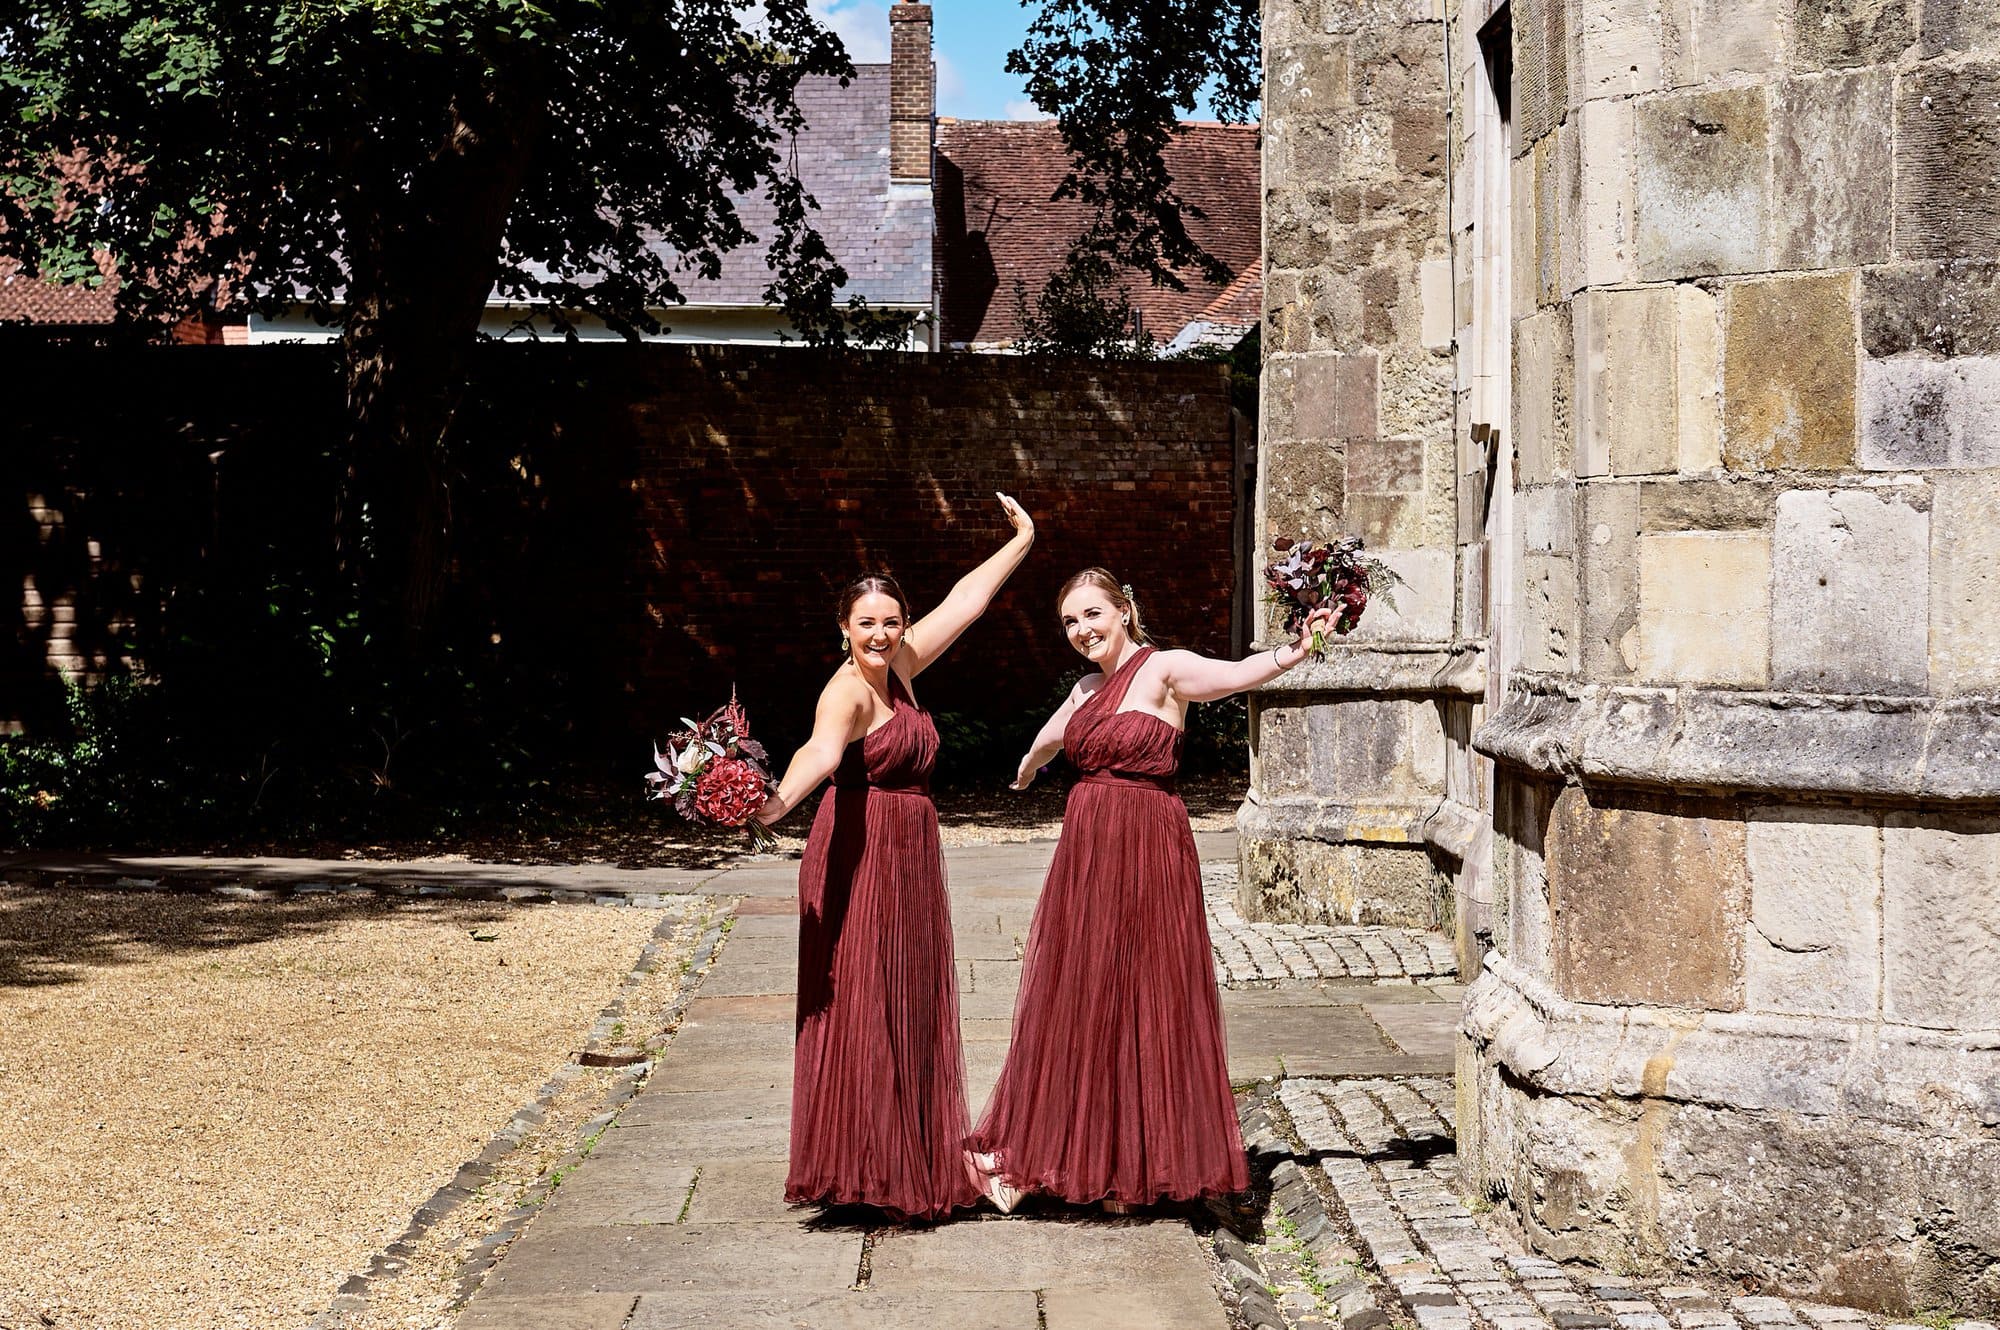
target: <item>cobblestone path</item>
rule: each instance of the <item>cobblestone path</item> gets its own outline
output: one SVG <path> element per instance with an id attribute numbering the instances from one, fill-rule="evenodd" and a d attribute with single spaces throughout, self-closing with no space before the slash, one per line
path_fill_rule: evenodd
<path id="1" fill-rule="evenodd" d="M 1339 1324 L 1355 1330 L 1381 1313 L 1351 1295 L 1319 1296 L 1342 1287 L 1324 1274 L 1361 1266 L 1381 1278 L 1386 1309 L 1426 1330 L 1882 1330 L 1929 1330 L 1929 1324 L 1895 1323 L 1857 1311 L 1660 1279 L 1627 1278 L 1583 1266 L 1566 1266 L 1528 1252 L 1498 1218 L 1472 1212 L 1461 1195 L 1454 1150 L 1455 1096 L 1450 1079 L 1423 1076 L 1340 1080 L 1301 1078 L 1283 1081 L 1275 1095 L 1282 1122 L 1305 1152 L 1279 1163 L 1273 1171 L 1274 1211 L 1293 1232 L 1311 1236 L 1276 1252 L 1280 1280 L 1276 1323 L 1302 1330 Z M 1957 1321 L 1954 1330 L 1995 1330 L 1989 1322 Z"/>
<path id="2" fill-rule="evenodd" d="M 1437 933 L 1405 928 L 1360 925 L 1338 926 L 1248 922 L 1240 915 L 1235 900 L 1238 872 L 1235 862 L 1211 862 L 1203 865 L 1204 890 L 1218 981 L 1228 987 L 1269 982 L 1332 979 L 1427 979 L 1453 976 L 1456 969 L 1455 950 L 1449 940 Z"/>

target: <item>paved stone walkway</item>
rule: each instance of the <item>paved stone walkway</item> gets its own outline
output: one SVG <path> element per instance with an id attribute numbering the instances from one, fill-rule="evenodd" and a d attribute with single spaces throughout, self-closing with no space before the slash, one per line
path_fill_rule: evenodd
<path id="1" fill-rule="evenodd" d="M 1244 921 L 1236 906 L 1237 864 L 1231 861 L 1203 864 L 1204 890 L 1218 981 L 1226 986 L 1295 980 L 1311 981 L 1346 978 L 1427 980 L 1455 975 L 1457 961 L 1452 943 L 1440 934 L 1412 929 L 1381 926 L 1327 926 Z"/>
<path id="2" fill-rule="evenodd" d="M 795 863 L 747 865 L 700 882 L 699 891 L 741 897 L 729 936 L 650 1081 L 496 1264 L 460 1319 L 461 1330 L 666 1330 L 670 1327 L 808 1327 L 812 1330 L 950 1325 L 953 1330 L 1226 1329 L 1234 1300 L 1211 1245 L 1185 1215 L 1115 1219 L 1057 1209 L 1003 1219 L 988 1212 L 925 1228 L 819 1221 L 782 1203 L 789 1101 L 796 935 Z M 1243 1083 L 1288 1072 L 1321 1076 L 1448 1074 L 1457 1007 L 1451 986 L 1298 983 L 1226 991 L 1232 1077 Z M 948 852 L 970 1094 L 977 1105 L 990 1093 L 1007 1046 L 1024 941 L 1051 846 L 1033 843 Z M 1205 856 L 1231 857 L 1230 838 L 1209 836 L 1201 843 Z"/>
<path id="3" fill-rule="evenodd" d="M 1315 1194 L 1330 1196 L 1332 1223 L 1318 1224 L 1306 1249 L 1313 1270 L 1335 1269 L 1359 1256 L 1383 1277 L 1400 1307 L 1423 1330 L 1882 1330 L 1885 1320 L 1857 1311 L 1660 1279 L 1629 1278 L 1583 1266 L 1565 1266 L 1531 1253 L 1503 1225 L 1468 1209 L 1461 1196 L 1454 1148 L 1455 1096 L 1449 1078 L 1416 1077 L 1338 1080 L 1302 1078 L 1284 1081 L 1275 1096 L 1294 1134 L 1317 1164 L 1320 1186 L 1312 1188 L 1296 1163 L 1280 1163 L 1272 1174 L 1277 1199 L 1286 1202 L 1295 1229 L 1313 1222 Z M 1303 1287 L 1279 1292 L 1284 1324 L 1299 1329 L 1349 1323 L 1353 1319 Z M 1954 1330 L 1996 1330 L 1986 1321 L 1956 1321 Z M 1930 1330 L 1923 1324 L 1887 1322 L 1885 1330 Z"/>

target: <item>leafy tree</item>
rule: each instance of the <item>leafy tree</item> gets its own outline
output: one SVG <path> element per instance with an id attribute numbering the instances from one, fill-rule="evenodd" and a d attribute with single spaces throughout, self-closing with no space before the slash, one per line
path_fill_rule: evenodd
<path id="1" fill-rule="evenodd" d="M 336 539 L 365 599 L 422 635 L 445 588 L 450 507 L 448 434 L 488 293 L 599 317 L 628 336 L 657 327 L 650 311 L 679 302 L 684 274 L 715 275 L 722 253 L 753 239 L 731 196 L 764 194 L 774 206 L 768 295 L 809 339 L 828 343 L 884 331 L 868 310 L 835 308 L 845 276 L 810 223 L 812 204 L 781 151 L 802 120 L 794 93 L 804 76 L 852 73 L 841 43 L 794 0 L 435 0 L 17 0 L 0 11 L 0 252 L 60 280 L 98 281 L 97 253 L 116 260 L 121 312 L 143 323 L 194 313 L 226 294 L 266 312 L 297 305 L 341 324 L 351 442 Z"/>
<path id="2" fill-rule="evenodd" d="M 1098 219 L 1081 246 L 1174 290 L 1187 289 L 1179 272 L 1194 270 L 1218 285 L 1235 275 L 1189 236 L 1183 216 L 1200 213 L 1175 190 L 1163 156 L 1181 121 L 1206 96 L 1222 120 L 1241 123 L 1254 117 L 1261 94 L 1260 0 L 1039 0 L 1025 43 L 1008 57 L 1009 71 L 1024 76 L 1030 98 L 1055 117 L 1074 162 L 1056 197 L 1079 199 L 1093 208 Z"/>
<path id="3" fill-rule="evenodd" d="M 1157 346 L 1142 327 L 1127 290 L 1110 260 L 1092 248 L 1073 249 L 1030 304 L 1025 282 L 1016 279 L 1015 301 L 1022 330 L 1014 345 L 1019 351 L 1031 354 L 1057 354 L 1115 359 L 1149 359 L 1157 356 Z"/>

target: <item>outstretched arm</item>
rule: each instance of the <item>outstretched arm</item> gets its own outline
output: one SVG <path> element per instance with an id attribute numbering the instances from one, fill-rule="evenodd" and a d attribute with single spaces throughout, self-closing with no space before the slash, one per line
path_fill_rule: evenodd
<path id="1" fill-rule="evenodd" d="M 1048 719 L 1037 734 L 1029 751 L 1022 759 L 1011 787 L 1016 790 L 1026 790 L 1039 771 L 1062 750 L 1065 731 L 1069 720 L 1085 699 L 1080 681 L 1065 701 Z"/>
<path id="2" fill-rule="evenodd" d="M 819 701 L 812 735 L 793 757 L 777 789 L 754 816 L 767 827 L 786 815 L 834 773 L 848 744 L 865 732 L 870 711 L 865 685 L 843 677 L 829 684 Z"/>
<path id="3" fill-rule="evenodd" d="M 1186 702 L 1212 701 L 1264 684 L 1297 665 L 1307 654 L 1314 630 L 1331 631 L 1333 611 L 1323 609 L 1314 612 L 1302 626 L 1297 640 L 1238 661 L 1223 661 L 1182 650 L 1162 652 L 1163 681 L 1175 696 Z"/>
<path id="4" fill-rule="evenodd" d="M 982 615 L 1001 586 L 1025 557 L 1034 539 L 1034 524 L 1025 511 L 1008 495 L 998 495 L 1015 534 L 1003 548 L 961 579 L 937 607 L 909 627 L 898 661 L 908 677 L 914 677 L 935 662 Z"/>

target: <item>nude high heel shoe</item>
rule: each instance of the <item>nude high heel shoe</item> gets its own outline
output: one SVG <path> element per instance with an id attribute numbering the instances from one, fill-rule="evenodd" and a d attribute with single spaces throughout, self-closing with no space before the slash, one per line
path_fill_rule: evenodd
<path id="1" fill-rule="evenodd" d="M 977 1152 L 968 1149 L 965 1154 L 969 1166 L 983 1193 L 1001 1214 L 1011 1214 L 1025 1192 L 1004 1180 L 997 1156 L 990 1152 Z"/>

